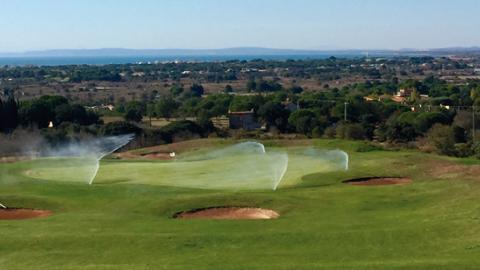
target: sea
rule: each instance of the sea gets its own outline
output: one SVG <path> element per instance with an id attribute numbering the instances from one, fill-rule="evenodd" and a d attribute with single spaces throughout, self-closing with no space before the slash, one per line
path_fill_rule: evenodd
<path id="1" fill-rule="evenodd" d="M 355 58 L 366 56 L 362 54 L 343 54 L 339 55 L 323 54 L 307 55 L 303 55 L 223 55 L 165 56 L 73 56 L 60 56 L 18 57 L 0 57 L 0 66 L 52 66 L 75 65 L 99 65 L 122 64 L 149 64 L 169 62 L 179 61 L 184 62 L 221 62 L 234 60 L 247 61 L 256 59 L 286 61 L 284 60 L 291 60 L 324 59 L 332 56 L 344 58 Z"/>

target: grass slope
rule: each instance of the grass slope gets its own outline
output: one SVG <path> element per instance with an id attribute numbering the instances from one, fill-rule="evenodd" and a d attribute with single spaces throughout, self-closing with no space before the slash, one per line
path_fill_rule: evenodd
<path id="1" fill-rule="evenodd" d="M 17 207 L 44 208 L 54 210 L 56 215 L 48 218 L 24 221 L 0 221 L 0 269 L 242 269 L 477 269 L 480 262 L 480 204 L 477 199 L 480 189 L 478 161 L 459 160 L 411 152 L 396 152 L 376 151 L 363 153 L 355 152 L 360 143 L 337 141 L 312 141 L 290 142 L 278 141 L 267 144 L 273 147 L 290 147 L 314 144 L 321 147 L 345 149 L 351 156 L 351 169 L 347 172 L 310 173 L 299 180 L 275 191 L 220 191 L 134 183 L 126 184 L 100 183 L 91 187 L 79 182 L 61 182 L 33 179 L 24 173 L 30 163 L 0 164 L 0 202 Z M 279 220 L 261 221 L 175 220 L 170 217 L 178 211 L 220 205 L 269 207 L 281 213 Z M 359 187 L 342 184 L 343 179 L 383 175 L 412 177 L 415 183 L 404 186 Z M 125 162 L 107 161 L 104 165 L 118 164 L 113 171 L 119 169 Z"/>

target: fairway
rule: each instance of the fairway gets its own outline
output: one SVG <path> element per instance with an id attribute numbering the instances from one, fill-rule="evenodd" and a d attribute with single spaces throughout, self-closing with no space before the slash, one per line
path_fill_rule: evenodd
<path id="1" fill-rule="evenodd" d="M 48 217 L 26 220 L 0 220 L 0 269 L 294 269 L 477 269 L 480 262 L 480 205 L 478 201 L 480 166 L 479 160 L 449 158 L 412 151 L 366 151 L 363 142 L 327 140 L 295 141 L 265 141 L 267 155 L 260 156 L 247 153 L 212 157 L 205 154 L 224 149 L 235 141 L 219 142 L 212 140 L 207 143 L 200 140 L 188 142 L 188 148 L 181 152 L 176 160 L 127 160 L 105 159 L 92 186 L 84 179 L 90 172 L 84 161 L 77 159 L 41 159 L 0 165 L 0 202 L 12 207 L 50 210 L 54 214 Z M 224 206 L 269 209 L 279 214 L 278 218 L 269 220 L 240 220 L 174 219 L 174 215 L 183 211 Z M 347 180 L 368 177 L 406 177 L 413 181 L 402 185 L 359 186 L 342 183 Z M 317 158 L 318 151 L 339 149 L 348 153 L 350 162 L 348 171 L 334 159 Z M 288 154 L 288 168 L 277 189 L 271 190 L 278 175 L 272 175 L 281 170 L 284 154 Z"/>

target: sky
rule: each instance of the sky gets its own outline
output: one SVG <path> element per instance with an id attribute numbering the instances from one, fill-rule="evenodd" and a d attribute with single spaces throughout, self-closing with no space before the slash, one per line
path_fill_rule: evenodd
<path id="1" fill-rule="evenodd" d="M 18 52 L 34 50 L 108 48 L 159 49 L 169 48 L 202 49 L 241 47 L 257 47 L 303 49 L 382 49 L 463 47 L 480 46 L 480 0 L 474 0 L 135 0 L 0 0 L 0 52 Z"/>

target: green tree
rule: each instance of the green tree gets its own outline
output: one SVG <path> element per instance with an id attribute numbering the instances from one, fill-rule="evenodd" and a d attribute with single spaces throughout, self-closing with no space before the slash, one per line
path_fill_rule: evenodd
<path id="1" fill-rule="evenodd" d="M 294 94 L 300 94 L 305 90 L 300 86 L 293 86 L 289 89 L 289 93 L 290 92 Z"/>
<path id="2" fill-rule="evenodd" d="M 176 97 L 181 95 L 184 91 L 184 88 L 180 85 L 176 84 L 174 85 L 170 88 L 170 92 L 172 96 Z"/>
<path id="3" fill-rule="evenodd" d="M 102 127 L 101 134 L 109 136 L 113 136 L 118 135 L 135 133 L 133 134 L 140 134 L 143 130 L 131 123 L 122 121 L 116 121 L 118 122 L 113 122 L 109 123 Z"/>
<path id="4" fill-rule="evenodd" d="M 191 93 L 195 96 L 200 97 L 204 94 L 204 87 L 200 84 L 193 84 L 190 88 Z"/>
<path id="5" fill-rule="evenodd" d="M 283 107 L 281 103 L 275 103 L 270 101 L 266 103 L 259 108 L 258 113 L 259 117 L 266 122 L 268 126 L 275 126 L 279 131 L 283 132 L 287 130 L 290 112 Z"/>
<path id="6" fill-rule="evenodd" d="M 314 112 L 308 109 L 301 109 L 296 111 L 291 114 L 288 120 L 288 122 L 291 126 L 295 128 L 296 131 L 303 134 L 310 135 L 312 131 L 315 128 L 316 124 L 316 116 Z"/>
<path id="7" fill-rule="evenodd" d="M 416 114 L 412 112 L 398 112 L 391 117 L 386 123 L 386 129 L 385 134 L 386 138 L 390 141 L 397 142 L 407 142 L 414 141 L 418 135 L 419 135 L 415 126 L 415 120 Z"/>
<path id="8" fill-rule="evenodd" d="M 439 154 L 450 155 L 455 155 L 455 133 L 452 127 L 445 125 L 439 124 L 435 124 L 430 130 L 427 135 L 428 141 L 436 150 Z"/>
<path id="9" fill-rule="evenodd" d="M 234 92 L 233 88 L 232 86 L 228 84 L 229 85 L 226 85 L 224 89 L 224 93 L 230 93 Z"/>
<path id="10" fill-rule="evenodd" d="M 255 91 L 257 88 L 257 82 L 256 84 L 255 80 L 251 79 L 250 81 L 249 79 L 246 85 L 247 90 L 250 91 Z"/>
<path id="11" fill-rule="evenodd" d="M 350 140 L 360 140 L 365 139 L 365 133 L 366 133 L 364 128 L 362 125 L 357 123 L 352 123 L 354 124 L 342 124 L 337 127 L 336 131 L 336 135 L 338 138 Z"/>
<path id="12" fill-rule="evenodd" d="M 59 96 L 43 96 L 38 99 L 20 103 L 20 122 L 24 125 L 30 126 L 35 125 L 39 128 L 45 128 L 49 126 L 50 121 L 57 123 L 56 115 L 56 111 L 57 107 L 64 105 L 68 105 L 68 101 L 66 98 Z"/>
<path id="13" fill-rule="evenodd" d="M 141 122 L 145 113 L 145 108 L 143 104 L 137 101 L 131 101 L 126 104 L 125 109 L 126 113 L 125 113 L 124 117 L 126 121 L 139 122 Z"/>
<path id="14" fill-rule="evenodd" d="M 0 132 L 3 132 L 4 130 L 4 120 L 5 118 L 3 110 L 3 102 L 1 98 L 0 101 Z"/>
<path id="15" fill-rule="evenodd" d="M 132 109 L 131 110 L 127 110 L 126 115 L 125 113 L 124 119 L 127 121 L 138 122 L 138 123 L 142 121 L 143 117 L 143 116 L 140 111 Z"/>
<path id="16" fill-rule="evenodd" d="M 414 121 L 414 124 L 416 129 L 419 134 L 423 134 L 429 130 L 433 125 L 437 123 L 444 124 L 449 124 L 450 120 L 448 116 L 446 114 L 439 112 L 424 112 L 417 115 Z"/>
<path id="17" fill-rule="evenodd" d="M 3 119 L 2 123 L 3 129 L 3 130 L 8 132 L 12 131 L 17 127 L 19 122 L 18 115 L 18 104 L 16 100 L 11 95 L 3 105 L 3 109 L 2 110 L 3 112 L 1 116 Z"/>
<path id="18" fill-rule="evenodd" d="M 172 117 L 176 111 L 178 109 L 179 105 L 175 100 L 170 97 L 166 97 L 161 99 L 156 103 L 155 108 L 156 114 L 161 117 L 167 118 L 168 119 Z"/>
<path id="19" fill-rule="evenodd" d="M 73 122 L 74 115 L 72 109 L 72 107 L 68 104 L 63 104 L 61 105 L 56 107 L 54 112 L 55 114 L 55 123 L 58 124 L 64 122 Z"/>

